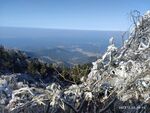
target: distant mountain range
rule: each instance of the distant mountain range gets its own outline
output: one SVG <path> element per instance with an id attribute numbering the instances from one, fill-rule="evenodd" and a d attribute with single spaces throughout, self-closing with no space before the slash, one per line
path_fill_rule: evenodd
<path id="1" fill-rule="evenodd" d="M 82 64 L 89 63 L 97 59 L 97 57 L 95 56 L 89 56 L 77 51 L 73 51 L 67 50 L 63 48 L 54 48 L 52 49 L 45 49 L 32 52 L 28 52 L 26 51 L 27 54 L 32 57 L 37 57 L 44 61 L 49 63 L 53 63 L 62 64 L 66 66 L 72 66 L 78 64 Z"/>
<path id="2" fill-rule="evenodd" d="M 124 32 L 122 31 L 99 31 L 79 30 L 71 30 L 51 29 L 30 28 L 25 28 L 5 27 L 0 27 L 0 44 L 6 46 L 10 48 L 17 48 L 22 50 L 26 52 L 29 56 L 36 57 L 37 57 L 46 62 L 53 63 L 64 64 L 68 66 L 76 64 L 81 64 L 88 63 L 94 61 L 105 51 L 107 46 L 108 46 L 109 38 L 113 36 L 114 36 L 116 45 L 120 47 L 122 43 L 122 39 L 121 37 Z"/>

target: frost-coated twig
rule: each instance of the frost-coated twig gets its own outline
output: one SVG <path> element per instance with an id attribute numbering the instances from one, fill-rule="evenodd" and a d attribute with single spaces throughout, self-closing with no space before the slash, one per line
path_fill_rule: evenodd
<path id="1" fill-rule="evenodd" d="M 137 109 L 137 113 L 139 112 L 139 111 L 146 102 L 150 99 L 150 95 L 149 93 L 149 97 L 146 98 L 140 106 L 139 104 L 139 107 L 140 109 Z M 142 113 L 144 109 L 142 109 L 140 113 Z"/>
<path id="2" fill-rule="evenodd" d="M 107 111 L 111 105 L 115 102 L 117 98 L 115 96 L 111 102 L 106 105 L 108 106 L 106 106 L 102 109 L 98 112 L 100 113 L 105 113 L 106 109 Z"/>
<path id="3" fill-rule="evenodd" d="M 76 109 L 75 106 L 72 105 L 65 100 L 63 98 L 62 100 L 64 103 L 76 113 L 81 113 L 83 106 L 84 108 L 85 98 L 83 97 L 82 101 L 78 107 Z"/>
<path id="4" fill-rule="evenodd" d="M 120 91 L 118 92 L 118 96 L 120 96 L 125 92 L 126 92 L 127 89 L 128 91 L 128 87 L 132 85 L 132 83 L 133 85 L 135 81 L 140 78 L 145 76 L 150 73 L 150 70 L 144 70 L 146 71 L 142 71 L 139 75 L 135 76 L 132 80 L 128 80 L 125 87 Z M 141 75 L 142 75 L 142 76 L 141 77 Z"/>
<path id="5" fill-rule="evenodd" d="M 13 113 L 19 113 L 21 109 L 25 109 L 23 108 L 30 106 L 33 101 L 29 101 L 27 102 L 21 106 L 19 106 L 17 107 L 10 111 Z"/>

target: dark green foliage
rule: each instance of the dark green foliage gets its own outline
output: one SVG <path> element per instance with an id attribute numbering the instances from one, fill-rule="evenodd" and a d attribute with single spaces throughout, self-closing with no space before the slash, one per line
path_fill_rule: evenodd
<path id="1" fill-rule="evenodd" d="M 77 84 L 81 82 L 81 80 L 80 82 L 81 77 L 85 76 L 83 77 L 87 77 L 88 73 L 89 75 L 91 65 L 89 64 L 86 64 L 82 65 L 77 65 L 71 68 L 64 67 L 60 69 L 62 69 L 60 73 L 61 73 L 61 74 L 64 78 L 74 82 L 74 83 L 78 83 Z"/>
<path id="2" fill-rule="evenodd" d="M 55 66 L 51 64 L 47 64 L 40 61 L 36 58 L 30 58 L 24 53 L 20 51 L 16 50 L 11 50 L 7 49 L 2 46 L 0 46 L 0 74 L 11 73 L 28 73 L 35 76 L 36 75 L 38 75 L 44 78 L 48 76 L 55 75 L 60 75 L 61 73 L 61 76 L 57 76 L 58 78 L 59 79 L 63 81 L 63 80 L 67 80 L 71 81 L 75 83 L 80 83 L 80 78 L 84 76 L 85 77 L 87 76 L 90 71 L 91 64 L 78 65 L 74 66 L 75 67 L 69 68 L 64 66 L 60 67 Z"/>
<path id="3" fill-rule="evenodd" d="M 19 51 L 17 52 L 16 52 L 12 50 L 7 50 L 2 46 L 0 46 L 0 71 L 10 72 L 14 72 L 16 73 L 20 72 L 24 72 L 25 68 L 26 70 L 27 64 L 26 59 L 27 59 L 26 55 L 25 55 Z"/>
<path id="4" fill-rule="evenodd" d="M 53 67 L 50 65 L 45 64 L 41 62 L 37 59 L 36 58 L 32 59 L 29 59 L 26 54 L 22 53 L 22 52 L 17 50 L 17 51 L 5 49 L 3 46 L 0 46 L 0 71 L 1 75 L 3 73 L 29 73 L 33 75 L 39 75 L 44 76 L 51 75 L 54 71 Z"/>
<path id="5" fill-rule="evenodd" d="M 43 77 L 47 77 L 45 76 L 51 75 L 55 72 L 54 67 L 53 69 L 52 65 L 46 64 L 41 62 L 37 59 L 34 59 L 32 60 L 28 63 L 27 72 L 34 75 L 41 75 Z"/>

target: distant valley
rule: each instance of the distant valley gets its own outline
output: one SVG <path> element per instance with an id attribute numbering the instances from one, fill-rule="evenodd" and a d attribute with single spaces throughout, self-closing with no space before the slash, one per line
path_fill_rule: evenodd
<path id="1" fill-rule="evenodd" d="M 124 32 L 120 31 L 99 31 L 79 30 L 69 30 L 53 29 L 49 29 L 29 28 L 24 28 L 4 27 L 0 27 L 0 44 L 5 46 L 9 48 L 21 49 L 21 50 L 26 52 L 29 56 L 37 58 L 39 58 L 45 62 L 52 63 L 63 64 L 61 65 L 71 66 L 77 64 L 82 64 L 89 63 L 96 60 L 106 49 L 107 45 L 108 47 L 109 38 L 113 36 L 115 39 L 115 43 L 119 48 L 122 44 L 122 37 L 121 37 Z"/>

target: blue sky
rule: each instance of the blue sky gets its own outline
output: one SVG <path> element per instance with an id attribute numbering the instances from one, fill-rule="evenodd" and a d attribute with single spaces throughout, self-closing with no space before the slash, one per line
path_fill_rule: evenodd
<path id="1" fill-rule="evenodd" d="M 131 24 L 130 19 L 130 12 L 135 9 L 140 11 L 143 14 L 145 11 L 150 10 L 150 0 L 0 0 L 0 26 L 22 27 L 46 28 L 65 29 L 71 29 L 92 30 L 127 30 Z"/>

